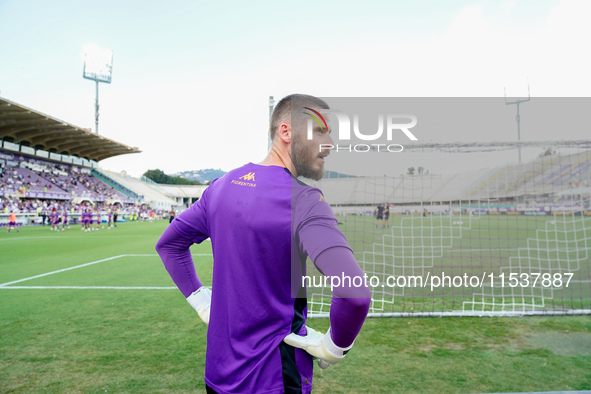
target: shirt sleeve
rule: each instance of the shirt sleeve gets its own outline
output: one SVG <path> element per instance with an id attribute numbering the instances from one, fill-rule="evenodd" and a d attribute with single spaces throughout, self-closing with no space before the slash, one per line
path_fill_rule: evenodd
<path id="1" fill-rule="evenodd" d="M 202 285 L 197 275 L 192 257 L 190 251 L 190 246 L 194 243 L 200 243 L 209 237 L 207 221 L 207 198 L 209 187 L 204 192 L 201 199 L 196 202 L 174 219 L 164 232 L 156 245 L 156 250 L 160 256 L 166 269 L 174 282 L 185 297 L 189 296 Z"/>
<path id="2" fill-rule="evenodd" d="M 296 238 L 298 243 L 299 249 L 302 254 L 309 256 L 311 260 L 315 262 L 318 255 L 325 250 L 332 247 L 339 246 L 349 248 L 348 242 L 345 236 L 338 228 L 338 222 L 329 204 L 325 201 L 322 193 L 317 189 L 310 188 L 300 196 L 297 203 L 294 218 L 296 222 L 297 230 Z"/>
<path id="3" fill-rule="evenodd" d="M 312 188 L 300 197 L 295 215 L 298 230 L 297 235 L 300 251 L 310 257 L 320 272 L 329 277 L 333 277 L 342 279 L 339 284 L 333 287 L 330 315 L 332 339 L 337 346 L 347 347 L 352 344 L 359 332 L 366 318 L 371 300 L 370 291 L 362 271 L 357 262 L 345 236 L 338 228 L 338 222 L 331 208 L 320 191 Z"/>
<path id="4" fill-rule="evenodd" d="M 341 247 L 335 247 L 323 251 L 315 260 L 316 266 L 328 277 L 336 279 L 330 282 L 333 288 L 333 292 L 329 317 L 330 318 L 332 339 L 337 346 L 348 347 L 353 343 L 365 321 L 371 301 L 371 296 L 365 275 L 362 271 L 350 249 Z"/>
<path id="5" fill-rule="evenodd" d="M 193 241 L 182 236 L 177 233 L 172 226 L 168 226 L 162 235 L 156 245 L 156 250 L 161 258 L 166 269 L 174 282 L 185 297 L 189 297 L 195 291 L 200 288 L 202 284 L 197 275 L 190 251 L 190 247 L 193 243 Z"/>

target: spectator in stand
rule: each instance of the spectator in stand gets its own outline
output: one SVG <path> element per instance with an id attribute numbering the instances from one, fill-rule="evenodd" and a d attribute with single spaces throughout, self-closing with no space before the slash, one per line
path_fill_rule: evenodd
<path id="1" fill-rule="evenodd" d="M 44 227 L 47 217 L 47 212 L 45 207 L 43 207 L 41 212 L 42 224 Z"/>

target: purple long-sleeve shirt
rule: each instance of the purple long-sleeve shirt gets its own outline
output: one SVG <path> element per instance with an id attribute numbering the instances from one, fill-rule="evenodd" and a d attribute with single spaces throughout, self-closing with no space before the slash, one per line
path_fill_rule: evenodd
<path id="1" fill-rule="evenodd" d="M 208 385 L 218 392 L 253 392 L 280 393 L 293 389 L 308 393 L 312 387 L 313 359 L 305 351 L 286 345 L 282 340 L 291 332 L 305 335 L 306 305 L 305 291 L 298 294 L 298 284 L 305 273 L 305 262 L 308 256 L 325 275 L 363 275 L 343 234 L 338 229 L 336 218 L 320 191 L 298 182 L 284 167 L 262 166 L 250 163 L 227 174 L 210 185 L 199 200 L 174 220 L 158 241 L 157 249 L 169 274 L 185 298 L 202 285 L 196 273 L 189 249 L 191 245 L 211 238 L 214 257 L 211 312 L 208 333 L 205 380 Z M 332 338 L 338 346 L 347 347 L 355 339 L 366 317 L 369 305 L 369 288 L 334 288 L 330 314 Z"/>

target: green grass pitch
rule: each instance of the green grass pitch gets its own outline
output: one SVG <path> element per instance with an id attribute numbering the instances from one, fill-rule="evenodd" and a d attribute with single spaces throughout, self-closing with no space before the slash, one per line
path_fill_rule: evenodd
<path id="1" fill-rule="evenodd" d="M 471 277 L 485 283 L 482 287 L 462 286 L 393 288 L 377 286 L 372 289 L 374 302 L 372 311 L 376 313 L 460 313 L 517 312 L 524 309 L 539 312 L 560 313 L 566 310 L 591 310 L 591 217 L 576 215 L 540 216 L 494 215 L 450 216 L 432 215 L 392 215 L 386 228 L 376 225 L 373 216 L 339 216 L 339 227 L 346 235 L 365 273 L 378 279 L 383 285 L 389 276 L 420 276 L 428 281 L 430 276 Z M 327 295 L 322 289 L 312 289 L 311 294 L 320 302 L 311 309 L 316 312 L 328 312 L 329 302 L 321 301 L 320 294 Z M 559 276 L 564 285 L 551 289 L 540 280 L 543 274 Z M 524 276 L 525 280 L 512 288 L 509 279 L 511 273 Z M 320 275 L 308 261 L 310 275 Z M 535 287 L 527 284 L 536 280 L 536 273 L 538 280 Z M 491 278 L 496 287 L 491 288 Z"/>
<path id="2" fill-rule="evenodd" d="M 121 223 L 117 229 L 83 233 L 76 225 L 69 231 L 51 232 L 48 227 L 23 227 L 20 233 L 0 232 L 0 393 L 124 392 L 135 393 L 202 393 L 207 329 L 173 284 L 153 248 L 167 221 Z M 395 318 L 368 318 L 353 349 L 342 363 L 325 370 L 315 369 L 315 393 L 468 392 L 499 392 L 573 390 L 591 390 L 591 316 L 586 316 L 509 318 L 505 317 Z M 211 280 L 212 255 L 210 242 L 191 248 L 200 278 L 208 285 Z M 327 330 L 329 319 L 313 319 L 309 323 L 314 329 Z M 372 242 L 381 235 L 368 227 Z M 461 247 L 472 247 L 468 238 L 462 238 Z M 505 238 L 519 246 L 510 234 L 491 239 Z"/>

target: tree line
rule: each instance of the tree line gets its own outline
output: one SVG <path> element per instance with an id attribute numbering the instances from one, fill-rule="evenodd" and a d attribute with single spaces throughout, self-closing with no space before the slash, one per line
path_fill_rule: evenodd
<path id="1" fill-rule="evenodd" d="M 149 170 L 144 173 L 143 176 L 150 179 L 155 182 L 159 184 L 184 185 L 201 185 L 201 183 L 197 181 L 193 181 L 182 177 L 176 176 L 171 176 L 166 174 L 162 171 L 158 169 Z"/>

